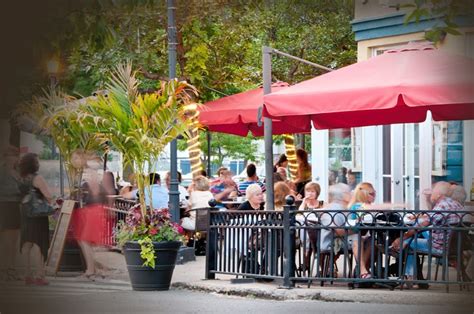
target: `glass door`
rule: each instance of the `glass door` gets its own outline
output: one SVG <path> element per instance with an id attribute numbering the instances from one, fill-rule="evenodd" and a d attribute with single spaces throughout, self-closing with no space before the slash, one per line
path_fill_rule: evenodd
<path id="1" fill-rule="evenodd" d="M 419 209 L 419 124 L 405 124 L 403 131 L 403 202 L 409 204 L 411 208 Z"/>
<path id="2" fill-rule="evenodd" d="M 397 124 L 395 125 L 385 125 L 381 127 L 382 137 L 382 192 L 381 190 L 383 202 L 401 204 L 399 203 L 409 204 L 410 208 L 418 208 L 419 172 L 419 136 L 418 138 L 419 129 L 418 124 Z"/>

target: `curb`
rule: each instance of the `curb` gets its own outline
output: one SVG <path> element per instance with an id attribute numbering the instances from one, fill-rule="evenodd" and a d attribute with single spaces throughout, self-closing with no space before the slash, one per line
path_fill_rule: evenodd
<path id="1" fill-rule="evenodd" d="M 183 290 L 188 290 L 209 293 L 215 293 L 230 296 L 234 296 L 259 299 L 280 301 L 295 300 L 315 300 L 327 302 L 359 302 L 359 301 L 343 299 L 338 299 L 324 296 L 319 292 L 314 292 L 301 294 L 297 293 L 288 293 L 289 290 L 285 289 L 278 289 L 271 291 L 264 289 L 246 287 L 238 288 L 229 288 L 214 286 L 208 286 L 192 283 L 180 282 L 176 282 L 171 285 L 174 289 Z"/>
<path id="2" fill-rule="evenodd" d="M 186 290 L 223 295 L 258 299 L 280 301 L 291 301 L 302 300 L 328 302 L 343 302 L 356 303 L 389 304 L 418 305 L 438 305 L 442 306 L 451 305 L 455 306 L 461 304 L 474 306 L 474 301 L 470 293 L 457 294 L 434 291 L 429 292 L 408 290 L 400 291 L 356 289 L 354 290 L 318 290 L 320 291 L 301 289 L 285 289 L 262 287 L 262 288 L 245 285 L 234 286 L 213 284 L 212 285 L 205 281 L 201 282 L 176 282 L 172 283 L 171 287 L 178 290 Z"/>

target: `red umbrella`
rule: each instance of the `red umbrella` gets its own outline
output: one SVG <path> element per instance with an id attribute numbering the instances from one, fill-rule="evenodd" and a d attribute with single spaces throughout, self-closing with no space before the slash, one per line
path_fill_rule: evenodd
<path id="1" fill-rule="evenodd" d="M 302 126 L 312 120 L 315 127 L 319 129 L 339 128 L 400 123 L 412 123 L 421 122 L 426 119 L 426 112 L 430 109 L 434 120 L 463 120 L 474 119 L 474 60 L 466 57 L 448 54 L 429 45 L 409 44 L 401 49 L 388 51 L 382 55 L 340 69 L 303 82 L 281 91 L 264 96 L 264 116 L 279 119 L 287 125 Z"/>
<path id="2" fill-rule="evenodd" d="M 263 116 L 262 119 L 262 125 L 258 127 L 258 111 L 263 103 L 263 87 L 225 97 L 203 104 L 199 109 L 199 120 L 201 124 L 206 126 L 212 131 L 232 134 L 242 136 L 246 136 L 250 130 L 254 136 L 263 136 Z M 278 119 L 273 119 L 273 134 L 295 133 L 308 132 L 310 126 L 292 125 L 287 125 Z M 272 83 L 272 91 L 280 91 L 288 88 L 289 84 L 284 82 Z"/>

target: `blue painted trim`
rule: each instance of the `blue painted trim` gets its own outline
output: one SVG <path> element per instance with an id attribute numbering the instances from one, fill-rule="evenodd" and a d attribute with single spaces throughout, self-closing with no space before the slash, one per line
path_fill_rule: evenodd
<path id="1" fill-rule="evenodd" d="M 463 148 L 462 143 L 464 134 L 463 133 L 463 121 L 449 121 L 447 133 L 448 133 L 447 144 L 447 153 L 446 176 L 433 176 L 436 182 L 441 180 L 446 181 L 453 181 L 457 182 L 462 185 L 463 183 L 463 169 L 464 165 L 463 154 Z"/>
<path id="2" fill-rule="evenodd" d="M 355 20 L 351 22 L 353 30 L 355 34 L 355 40 L 358 41 L 406 34 L 419 32 L 423 32 L 437 25 L 442 25 L 442 21 L 439 16 L 431 18 L 432 17 L 422 17 L 418 23 L 412 22 L 406 25 L 404 24 L 405 14 L 402 13 L 395 14 L 379 17 Z M 474 22 L 470 19 L 466 17 L 459 17 L 454 20 L 460 26 L 473 26 Z"/>

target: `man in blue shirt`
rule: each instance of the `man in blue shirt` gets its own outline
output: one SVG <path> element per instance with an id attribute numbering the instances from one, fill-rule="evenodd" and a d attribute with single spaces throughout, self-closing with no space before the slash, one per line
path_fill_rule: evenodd
<path id="1" fill-rule="evenodd" d="M 152 208 L 154 209 L 169 208 L 169 196 L 167 188 L 161 185 L 160 175 L 157 173 L 150 173 L 149 176 L 150 183 L 150 187 L 145 189 L 145 201 L 148 207 L 150 204 L 150 189 L 151 191 L 151 200 Z"/>
<path id="2" fill-rule="evenodd" d="M 262 192 L 265 192 L 265 185 L 261 182 L 258 179 L 258 177 L 256 173 L 256 168 L 255 164 L 250 163 L 247 167 L 246 169 L 247 175 L 247 180 L 241 183 L 240 183 L 238 188 L 240 193 L 244 195 L 248 186 L 252 184 L 257 184 L 262 188 Z"/>

